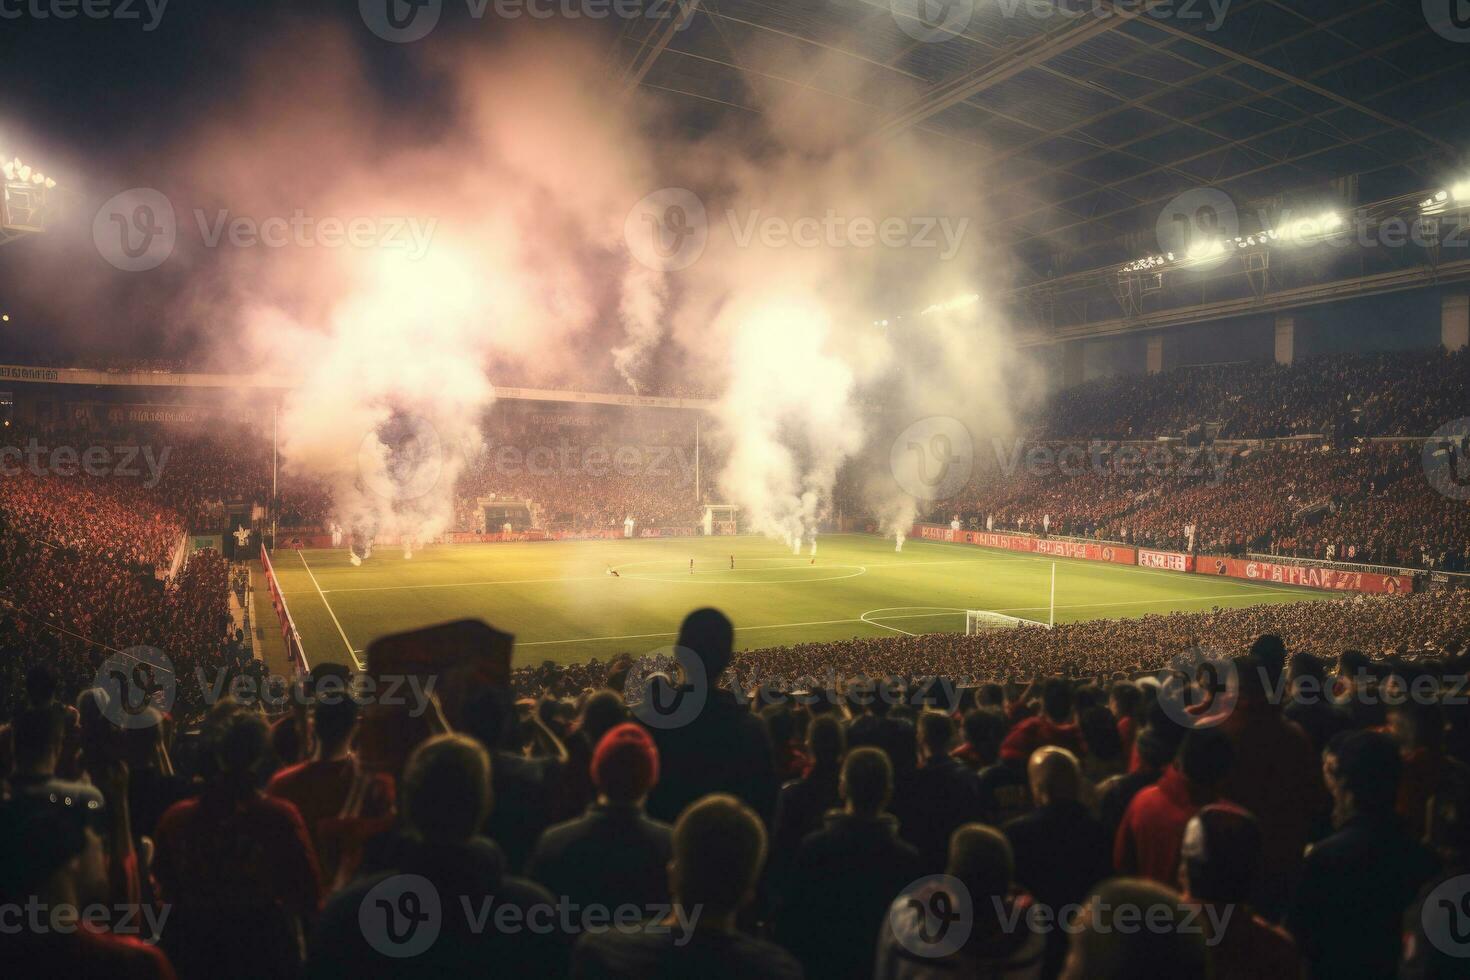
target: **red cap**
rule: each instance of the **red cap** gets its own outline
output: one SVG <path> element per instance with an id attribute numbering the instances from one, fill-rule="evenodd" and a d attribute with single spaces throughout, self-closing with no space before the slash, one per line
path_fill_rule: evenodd
<path id="1" fill-rule="evenodd" d="M 590 771 L 593 784 L 615 802 L 631 802 L 644 796 L 657 783 L 659 774 L 659 759 L 657 749 L 647 732 L 638 724 L 624 723 L 613 728 L 606 733 L 596 748 L 591 761 Z"/>

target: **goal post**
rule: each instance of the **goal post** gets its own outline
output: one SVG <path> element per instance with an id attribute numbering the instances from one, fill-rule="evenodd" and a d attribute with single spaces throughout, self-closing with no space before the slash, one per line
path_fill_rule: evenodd
<path id="1" fill-rule="evenodd" d="M 723 504 L 708 504 L 704 506 L 703 521 L 703 532 L 706 536 L 717 535 L 733 535 L 738 533 L 738 517 L 739 507 L 735 505 Z"/>
<path id="2" fill-rule="evenodd" d="M 1045 621 L 1011 616 L 988 610 L 966 610 L 966 620 L 965 635 L 975 635 L 982 632 L 999 628 L 1011 628 L 1024 625 L 1040 626 L 1047 629 L 1054 628 L 1056 620 L 1056 583 L 1057 563 L 1052 561 L 1050 569 L 1049 600 L 1046 608 L 1048 614 Z"/>
<path id="3" fill-rule="evenodd" d="M 966 610 L 965 635 L 970 636 L 1001 629 L 1013 628 L 1025 625 L 1049 627 L 1046 623 L 998 613 L 987 610 Z"/>

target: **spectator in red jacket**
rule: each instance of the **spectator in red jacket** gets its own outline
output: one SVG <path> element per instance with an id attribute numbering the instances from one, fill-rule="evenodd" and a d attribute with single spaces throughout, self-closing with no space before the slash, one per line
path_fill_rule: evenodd
<path id="1" fill-rule="evenodd" d="M 965 741 L 953 750 L 952 755 L 973 770 L 978 771 L 992 765 L 998 760 L 1000 747 L 1007 733 L 1007 723 L 1003 714 L 993 709 L 980 707 L 973 710 L 965 715 L 961 726 Z"/>
<path id="2" fill-rule="evenodd" d="M 1299 876 L 1302 853 L 1312 830 L 1327 814 L 1327 799 L 1318 755 L 1304 729 L 1284 717 L 1281 705 L 1269 695 L 1268 686 L 1273 684 L 1275 665 L 1251 657 L 1237 658 L 1233 663 L 1238 681 L 1238 702 L 1220 729 L 1230 736 L 1234 749 L 1234 762 L 1221 790 L 1222 795 L 1250 812 L 1260 823 L 1265 836 L 1265 875 L 1259 904 L 1270 915 L 1282 913 Z"/>
<path id="3" fill-rule="evenodd" d="M 1261 918 L 1248 904 L 1264 871 L 1262 827 L 1251 814 L 1230 802 L 1204 806 L 1186 825 L 1182 846 L 1181 884 L 1187 901 L 1202 905 L 1201 926 L 1207 930 L 1207 942 L 1212 948 L 1214 980 L 1285 980 L 1302 975 L 1302 961 L 1295 943 L 1285 931 Z"/>
<path id="4" fill-rule="evenodd" d="M 268 755 L 269 728 L 260 717 L 228 701 L 216 707 L 209 720 L 210 764 L 201 796 L 173 804 L 159 821 L 153 870 L 160 898 L 173 906 L 162 944 L 184 975 L 218 977 L 226 966 L 241 975 L 286 976 L 296 971 L 301 937 L 315 917 L 322 892 L 315 850 L 300 814 L 292 803 L 264 795 L 258 788 Z"/>
<path id="5" fill-rule="evenodd" d="M 1157 783 L 1140 791 L 1128 807 L 1114 843 L 1114 867 L 1120 874 L 1148 878 L 1165 885 L 1177 881 L 1182 836 L 1189 819 L 1202 807 L 1217 800 L 1220 786 L 1230 769 L 1233 754 L 1229 738 L 1216 729 L 1198 729 L 1188 733 L 1181 744 L 1174 764 L 1169 767 Z"/>
<path id="6" fill-rule="evenodd" d="M 350 688 L 353 672 L 341 664 L 320 664 L 312 669 L 310 680 L 311 711 L 316 750 L 313 758 L 278 771 L 267 786 L 268 795 L 293 803 L 300 814 L 321 860 L 323 879 L 330 884 L 335 878 L 344 840 L 341 819 L 379 821 L 392 811 L 394 790 L 391 778 L 362 771 L 350 745 L 357 729 L 359 709 Z M 342 811 L 352 798 L 355 812 L 346 814 Z"/>
<path id="7" fill-rule="evenodd" d="M 1080 729 L 1074 720 L 1074 696 L 1071 684 L 1062 678 L 1051 678 L 1042 686 L 1041 713 L 1017 723 L 1001 745 L 1001 761 L 1023 767 L 1037 749 L 1050 745 L 1056 745 L 1067 749 L 1079 757 L 1085 753 Z"/>

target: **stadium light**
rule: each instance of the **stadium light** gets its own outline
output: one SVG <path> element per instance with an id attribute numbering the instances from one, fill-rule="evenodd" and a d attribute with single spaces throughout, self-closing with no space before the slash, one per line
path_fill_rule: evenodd
<path id="1" fill-rule="evenodd" d="M 7 182 L 14 182 L 29 183 L 50 189 L 56 187 L 56 182 L 23 162 L 17 157 L 7 161 L 0 161 L 0 171 Z"/>
<path id="2" fill-rule="evenodd" d="M 1159 268 L 1173 262 L 1175 258 L 1173 251 L 1164 254 L 1147 256 L 1128 263 L 1121 267 L 1118 271 L 1124 273 L 1147 271 Z"/>
<path id="3" fill-rule="evenodd" d="M 7 158 L 0 154 L 0 246 L 26 235 L 45 231 L 53 217 L 49 192 L 58 186 L 56 181 L 16 157 Z"/>
<path id="4" fill-rule="evenodd" d="M 1447 188 L 1438 190 L 1419 203 L 1419 208 L 1422 214 L 1429 215 L 1440 214 L 1453 207 L 1464 207 L 1470 204 L 1470 179 L 1461 179 Z"/>

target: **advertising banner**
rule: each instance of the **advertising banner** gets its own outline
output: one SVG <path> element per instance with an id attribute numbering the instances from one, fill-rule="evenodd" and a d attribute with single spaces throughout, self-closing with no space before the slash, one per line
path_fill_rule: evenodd
<path id="1" fill-rule="evenodd" d="M 1134 565 L 1137 559 L 1136 548 L 1108 543 L 1039 538 L 1027 534 L 956 530 L 941 525 L 915 524 L 911 536 L 923 539 L 954 543 L 964 543 L 985 547 L 1053 556 Z"/>
<path id="2" fill-rule="evenodd" d="M 1138 566 L 1184 572 L 1193 571 L 1195 563 L 1194 556 L 1176 552 L 1167 552 L 1144 549 L 1138 549 Z"/>
<path id="3" fill-rule="evenodd" d="M 1410 576 L 1339 570 L 1317 566 L 1280 564 L 1250 560 L 1203 555 L 1198 557 L 1195 571 L 1199 573 L 1328 590 L 1382 594 L 1405 593 L 1412 591 L 1413 581 Z"/>

